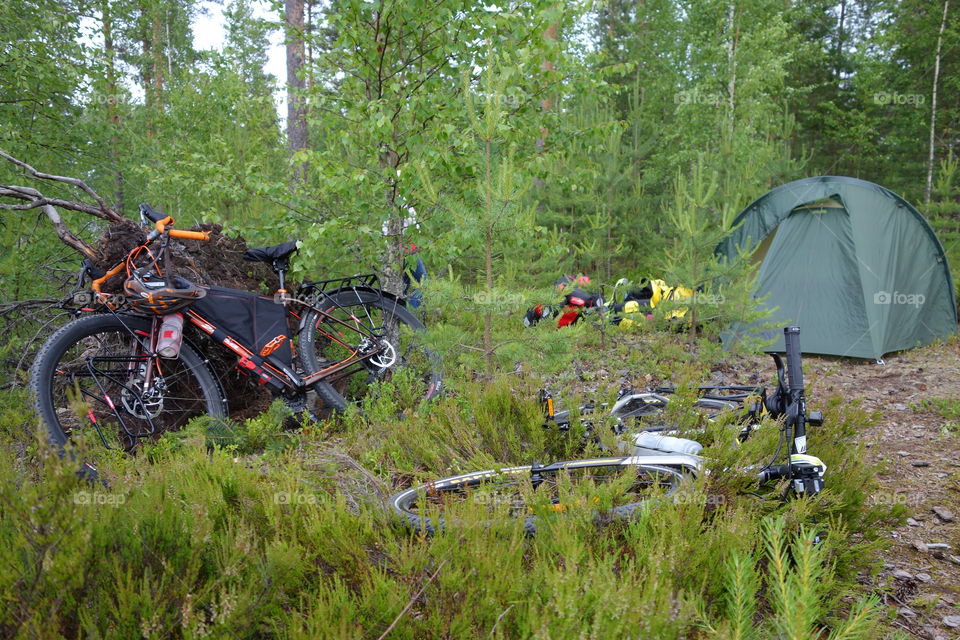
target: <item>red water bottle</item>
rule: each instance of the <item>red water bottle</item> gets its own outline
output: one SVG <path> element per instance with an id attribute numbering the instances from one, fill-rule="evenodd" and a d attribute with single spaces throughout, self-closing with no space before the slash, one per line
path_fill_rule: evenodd
<path id="1" fill-rule="evenodd" d="M 160 327 L 159 337 L 157 343 L 157 352 L 161 357 L 170 359 L 177 358 L 179 354 L 182 341 L 182 331 L 184 320 L 184 316 L 180 313 L 172 313 L 164 317 Z"/>

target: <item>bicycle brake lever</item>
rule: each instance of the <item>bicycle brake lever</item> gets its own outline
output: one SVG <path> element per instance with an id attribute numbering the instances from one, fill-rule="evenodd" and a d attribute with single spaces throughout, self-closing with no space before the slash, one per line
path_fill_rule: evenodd
<path id="1" fill-rule="evenodd" d="M 97 279 L 103 277 L 106 273 L 106 271 L 95 266 L 90 258 L 86 258 L 81 262 L 81 267 L 77 275 L 76 287 L 79 291 L 83 287 L 88 276 L 93 279 Z"/>

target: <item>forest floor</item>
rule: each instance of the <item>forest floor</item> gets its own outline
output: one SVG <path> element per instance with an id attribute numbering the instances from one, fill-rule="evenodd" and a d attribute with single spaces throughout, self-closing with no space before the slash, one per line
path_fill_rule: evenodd
<path id="1" fill-rule="evenodd" d="M 809 408 L 816 409 L 832 396 L 859 400 L 864 409 L 875 412 L 879 420 L 860 434 L 870 462 L 877 466 L 880 491 L 871 498 L 875 504 L 901 504 L 907 507 L 909 517 L 904 525 L 887 533 L 892 543 L 883 553 L 885 567 L 874 584 L 891 610 L 891 625 L 916 637 L 929 639 L 960 637 L 960 345 L 955 341 L 889 355 L 882 365 L 866 361 L 804 356 Z M 733 365 L 735 369 L 755 364 L 752 357 Z M 815 430 L 810 437 L 815 442 Z"/>
<path id="2" fill-rule="evenodd" d="M 810 374 L 808 397 L 813 401 L 838 394 L 848 398 L 860 398 L 864 408 L 878 413 L 880 422 L 861 433 L 870 462 L 878 466 L 881 492 L 873 499 L 906 505 L 911 516 L 904 525 L 888 533 L 893 543 L 884 553 L 885 568 L 879 579 L 887 602 L 898 614 L 892 624 L 922 638 L 960 637 L 960 447 L 960 423 L 956 411 L 960 406 L 960 345 L 955 342 L 906 351 L 886 357 L 884 365 L 858 361 L 806 358 Z"/>
<path id="3" fill-rule="evenodd" d="M 888 627 L 914 637 L 935 640 L 960 637 L 960 341 L 950 341 L 888 355 L 882 363 L 824 356 L 803 355 L 809 410 L 823 409 L 831 397 L 856 402 L 875 419 L 859 433 L 869 463 L 876 467 L 879 490 L 869 498 L 872 505 L 903 505 L 908 516 L 903 525 L 884 533 L 891 544 L 880 553 L 885 565 L 878 577 L 863 576 L 864 583 L 877 592 L 889 609 Z M 708 384 L 751 384 L 769 382 L 772 364 L 767 355 L 725 357 L 708 376 Z M 588 393 L 611 383 L 639 389 L 671 382 L 656 375 L 640 376 L 630 368 L 590 371 L 580 389 Z M 643 349 L 664 336 L 655 334 L 634 344 L 634 348 Z M 816 426 L 810 434 L 811 453 L 816 454 Z"/>

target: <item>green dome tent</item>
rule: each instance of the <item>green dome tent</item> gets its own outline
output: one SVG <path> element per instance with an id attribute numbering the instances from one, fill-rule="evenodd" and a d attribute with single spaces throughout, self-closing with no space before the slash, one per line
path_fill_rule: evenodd
<path id="1" fill-rule="evenodd" d="M 884 354 L 921 345 L 957 331 L 957 311 L 952 279 L 941 243 L 920 213 L 904 199 L 879 185 L 853 178 L 825 176 L 798 180 L 774 189 L 748 206 L 736 219 L 734 232 L 717 246 L 716 253 L 731 260 L 746 251 L 759 265 L 757 297 L 767 296 L 763 305 L 774 310 L 769 318 L 779 326 L 795 324 L 802 328 L 804 352 L 881 360 Z M 783 336 L 769 351 L 783 351 Z"/>

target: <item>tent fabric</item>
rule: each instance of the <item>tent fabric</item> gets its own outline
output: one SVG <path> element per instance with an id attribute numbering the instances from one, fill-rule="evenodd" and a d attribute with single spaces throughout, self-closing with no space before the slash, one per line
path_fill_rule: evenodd
<path id="1" fill-rule="evenodd" d="M 756 297 L 765 298 L 761 304 L 772 311 L 768 321 L 780 326 L 793 323 L 801 327 L 804 352 L 874 359 L 880 359 L 884 354 L 932 342 L 957 331 L 957 311 L 952 279 L 941 243 L 920 213 L 904 199 L 879 185 L 853 178 L 826 176 L 799 180 L 774 189 L 747 207 L 734 222 L 735 231 L 717 246 L 716 253 L 729 259 L 766 249 L 760 261 Z M 770 332 L 779 339 L 768 351 L 783 351 L 782 334 Z"/>

